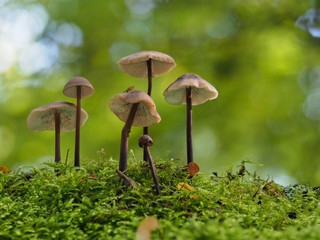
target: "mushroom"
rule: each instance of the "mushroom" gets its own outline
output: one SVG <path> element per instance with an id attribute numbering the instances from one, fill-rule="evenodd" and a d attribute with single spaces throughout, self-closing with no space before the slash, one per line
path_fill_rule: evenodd
<path id="1" fill-rule="evenodd" d="M 76 167 L 80 167 L 80 116 L 81 102 L 81 98 L 85 98 L 90 96 L 94 93 L 94 89 L 90 82 L 86 79 L 82 77 L 75 77 L 69 80 L 69 81 L 65 86 L 63 90 L 64 95 L 65 95 L 72 98 L 76 98 L 77 100 L 77 106 L 76 125 L 75 146 L 75 161 L 74 166 Z"/>
<path id="2" fill-rule="evenodd" d="M 147 153 L 148 157 L 149 163 L 151 170 L 153 178 L 155 184 L 156 192 L 159 196 L 160 193 L 160 187 L 158 178 L 154 164 L 152 158 L 151 154 L 148 147 L 153 145 L 153 141 L 150 136 L 149 136 L 145 134 L 139 138 L 139 145 L 140 147 L 145 149 Z"/>
<path id="3" fill-rule="evenodd" d="M 127 162 L 128 142 L 129 134 L 132 126 L 143 127 L 152 125 L 160 122 L 161 118 L 157 112 L 155 105 L 152 99 L 145 92 L 139 91 L 134 91 L 127 93 L 121 93 L 114 97 L 109 101 L 109 105 L 110 109 L 121 121 L 126 122 L 122 130 L 121 137 L 120 157 L 119 164 L 119 170 L 122 172 L 126 171 L 127 167 Z"/>
<path id="4" fill-rule="evenodd" d="M 209 100 L 217 98 L 218 94 L 217 90 L 209 83 L 197 75 L 192 73 L 188 73 L 181 76 L 174 82 L 164 91 L 165 100 L 170 104 L 176 105 L 187 104 L 187 163 L 193 162 L 192 136 L 192 105 L 199 105 Z"/>
<path id="5" fill-rule="evenodd" d="M 174 59 L 168 55 L 160 52 L 154 51 L 140 51 L 142 52 L 135 53 L 127 56 L 123 58 L 118 61 L 119 68 L 124 72 L 133 77 L 140 78 L 148 78 L 148 95 L 151 96 L 152 86 L 152 77 L 158 76 L 168 72 L 176 66 Z M 143 133 L 148 135 L 148 127 L 144 127 Z M 144 161 L 147 161 L 147 154 L 144 150 Z"/>
<path id="6" fill-rule="evenodd" d="M 60 131 L 67 132 L 71 131 L 75 129 L 76 109 L 76 105 L 71 103 L 67 102 L 56 101 L 47 105 L 39 107 L 33 110 L 29 115 L 27 119 L 27 124 L 28 128 L 32 131 L 55 130 L 55 163 L 59 163 L 61 159 L 60 148 Z M 88 115 L 85 110 L 81 109 L 80 126 L 81 126 L 87 121 Z"/>

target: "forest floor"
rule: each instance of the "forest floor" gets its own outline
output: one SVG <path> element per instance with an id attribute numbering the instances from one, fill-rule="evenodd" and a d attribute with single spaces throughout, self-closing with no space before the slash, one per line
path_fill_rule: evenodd
<path id="1" fill-rule="evenodd" d="M 27 173 L 22 171 L 5 173 L 0 172 L 0 239 L 137 239 L 137 229 L 142 221 L 151 215 L 160 223 L 153 232 L 149 229 L 152 239 L 224 239 L 228 240 L 257 239 L 320 239 L 320 188 L 300 185 L 283 187 L 270 180 L 265 180 L 246 170 L 247 161 L 242 161 L 238 169 L 228 172 L 224 175 L 197 173 L 192 179 L 184 169 L 176 166 L 173 160 L 159 159 L 155 162 L 161 186 L 161 194 L 156 196 L 150 169 L 147 163 L 133 159 L 129 161 L 127 175 L 138 184 L 134 187 L 128 186 L 123 190 L 122 181 L 116 172 L 118 161 L 113 159 L 104 159 L 102 155 L 99 160 L 85 163 L 81 169 L 77 170 L 66 164 L 53 165 L 49 163 L 41 168 L 31 168 Z M 59 173 L 52 171 L 54 166 Z"/>

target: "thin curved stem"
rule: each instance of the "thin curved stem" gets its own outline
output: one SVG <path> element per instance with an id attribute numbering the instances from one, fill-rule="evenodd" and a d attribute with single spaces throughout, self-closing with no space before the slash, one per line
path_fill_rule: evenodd
<path id="1" fill-rule="evenodd" d="M 128 147 L 128 143 L 129 135 L 134 119 L 136 112 L 138 108 L 139 103 L 134 103 L 131 108 L 130 113 L 126 122 L 122 130 L 121 137 L 120 155 L 119 166 L 119 170 L 122 172 L 126 171 L 127 167 L 127 161 Z"/>
<path id="2" fill-rule="evenodd" d="M 148 77 L 148 95 L 151 96 L 152 86 L 152 59 L 148 59 L 150 60 L 147 60 Z M 143 158 L 146 163 L 148 160 L 148 158 L 147 153 L 145 148 L 144 151 Z M 149 135 L 147 134 L 149 134 L 148 127 L 144 127 L 143 130 L 143 134 Z"/>
<path id="3" fill-rule="evenodd" d="M 81 86 L 77 86 L 77 103 L 76 120 L 76 126 L 75 143 L 75 159 L 74 166 L 76 167 L 80 167 L 80 125 L 81 107 Z"/>
<path id="4" fill-rule="evenodd" d="M 59 163 L 61 161 L 60 144 L 60 114 L 61 113 L 57 112 L 55 114 L 55 163 Z"/>
<path id="5" fill-rule="evenodd" d="M 187 163 L 193 162 L 193 156 L 192 137 L 192 91 L 191 87 L 187 87 L 189 88 L 186 88 L 186 96 L 187 114 Z"/>
<path id="6" fill-rule="evenodd" d="M 149 148 L 150 147 L 146 146 L 143 148 L 146 150 L 150 166 L 153 178 L 155 185 L 157 195 L 161 194 L 160 193 L 160 188 L 159 181 L 156 171 L 152 158 L 151 154 L 149 150 Z"/>

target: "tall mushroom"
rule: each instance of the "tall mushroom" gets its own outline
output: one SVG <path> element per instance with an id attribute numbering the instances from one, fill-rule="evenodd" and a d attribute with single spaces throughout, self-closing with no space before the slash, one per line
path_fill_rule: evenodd
<path id="1" fill-rule="evenodd" d="M 188 73 L 181 76 L 174 82 L 164 91 L 165 100 L 170 104 L 176 105 L 187 104 L 187 163 L 193 162 L 192 134 L 192 105 L 199 105 L 209 100 L 217 98 L 218 94 L 217 90 L 209 83 L 197 75 L 192 73 Z"/>
<path id="2" fill-rule="evenodd" d="M 132 126 L 143 127 L 152 125 L 160 122 L 161 118 L 157 112 L 155 105 L 152 99 L 145 92 L 139 91 L 134 91 L 127 93 L 121 93 L 114 97 L 109 101 L 109 105 L 110 109 L 121 121 L 126 122 L 122 130 L 121 137 L 120 157 L 119 164 L 119 171 L 124 172 L 127 168 L 127 164 L 128 142 L 129 134 Z"/>
<path id="3" fill-rule="evenodd" d="M 71 103 L 67 102 L 56 101 L 47 105 L 39 107 L 33 110 L 29 115 L 27 119 L 27 124 L 28 128 L 32 131 L 55 130 L 55 163 L 59 163 L 61 159 L 60 148 L 60 131 L 67 132 L 71 131 L 75 129 L 76 109 L 76 105 Z M 87 121 L 88 115 L 85 110 L 81 109 L 80 126 L 81 126 Z"/>
<path id="4" fill-rule="evenodd" d="M 118 61 L 119 68 L 124 72 L 133 77 L 140 78 L 148 78 L 148 95 L 151 96 L 152 86 L 152 78 L 163 74 L 168 72 L 174 68 L 176 64 L 173 58 L 166 54 L 160 52 L 154 51 L 140 51 L 142 52 L 135 53 L 127 56 L 123 58 Z M 144 127 L 143 134 L 148 134 L 148 127 Z M 147 161 L 147 154 L 144 150 L 144 160 Z"/>
<path id="5" fill-rule="evenodd" d="M 76 167 L 80 167 L 80 116 L 81 102 L 81 98 L 85 98 L 90 96 L 94 93 L 94 89 L 90 82 L 86 79 L 82 77 L 75 77 L 71 79 L 70 79 L 68 83 L 65 86 L 63 90 L 64 95 L 65 95 L 72 98 L 76 98 L 77 100 L 77 108 L 76 121 L 75 119 L 76 124 L 75 145 L 75 159 L 74 166 Z"/>

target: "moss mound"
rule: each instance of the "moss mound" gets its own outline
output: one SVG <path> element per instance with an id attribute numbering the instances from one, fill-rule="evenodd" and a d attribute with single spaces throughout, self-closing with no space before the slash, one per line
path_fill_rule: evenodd
<path id="1" fill-rule="evenodd" d="M 147 216 L 155 216 L 159 221 L 161 227 L 152 233 L 152 239 L 297 239 L 320 239 L 319 201 L 320 191 L 316 188 L 312 189 L 302 186 L 293 186 L 285 188 L 276 184 L 272 181 L 264 180 L 246 170 L 244 160 L 235 173 L 227 172 L 225 176 L 221 176 L 199 173 L 195 175 L 192 179 L 188 178 L 187 173 L 176 167 L 173 161 L 159 159 L 155 162 L 160 182 L 163 187 L 160 195 L 155 195 L 155 191 L 152 187 L 153 183 L 148 164 L 133 159 L 129 164 L 128 176 L 139 184 L 135 187 L 128 187 L 125 192 L 119 177 L 115 171 L 118 166 L 118 161 L 111 159 L 101 159 L 97 161 L 88 163 L 78 171 L 68 165 L 60 164 L 57 168 L 60 175 L 53 171 L 53 163 L 41 169 L 35 168 L 29 171 L 29 175 L 22 171 L 15 173 L 0 173 L 0 239 L 135 239 L 135 234 L 140 222 Z M 195 192 L 184 189 L 177 190 L 179 183 L 187 183 L 195 188 Z"/>

